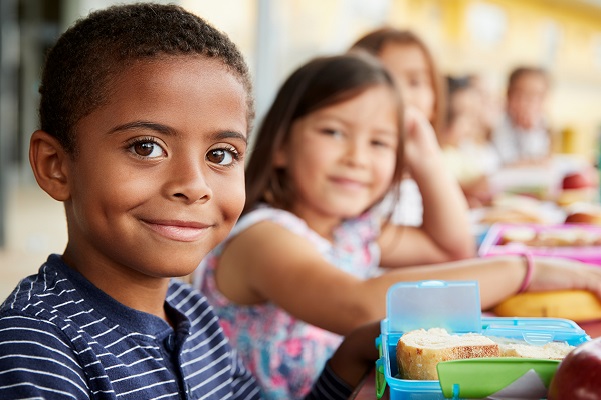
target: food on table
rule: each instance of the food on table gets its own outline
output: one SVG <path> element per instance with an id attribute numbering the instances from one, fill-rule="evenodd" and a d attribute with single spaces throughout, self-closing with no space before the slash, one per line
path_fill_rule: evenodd
<path id="1" fill-rule="evenodd" d="M 436 366 L 439 362 L 460 359 L 484 357 L 499 357 L 499 345 L 490 339 L 480 334 L 472 333 L 461 335 L 451 335 L 443 328 L 432 328 L 427 330 L 423 329 L 410 331 L 402 335 L 397 344 L 396 355 L 399 371 L 403 379 L 420 380 L 438 380 Z"/>
<path id="2" fill-rule="evenodd" d="M 495 223 L 501 223 L 505 222 L 516 223 L 544 223 L 546 222 L 539 212 L 534 210 L 521 209 L 505 207 L 500 207 L 496 208 L 491 208 L 486 210 L 480 220 L 481 224 L 491 225 Z"/>
<path id="3" fill-rule="evenodd" d="M 462 359 L 494 357 L 512 357 L 562 360 L 575 347 L 563 342 L 550 342 L 541 346 L 531 345 L 522 340 L 499 337 L 490 337 L 476 333 L 469 333 L 460 335 L 448 333 L 444 328 L 431 328 L 410 331 L 402 335 L 397 344 L 396 355 L 400 375 L 403 379 L 416 380 L 438 380 L 438 375 L 436 366 L 439 362 Z"/>
<path id="4" fill-rule="evenodd" d="M 531 247 L 570 247 L 597 246 L 601 246 L 601 233 L 591 231 L 583 228 L 559 229 L 555 229 L 537 230 L 531 227 L 517 226 L 518 227 L 505 229 L 501 234 L 499 240 L 498 245 L 508 245 L 514 243 L 519 243 Z"/>
<path id="5" fill-rule="evenodd" d="M 601 303 L 593 293 L 585 290 L 559 290 L 557 291 L 520 293 L 507 299 L 496 306 L 493 311 L 497 316 L 504 317 L 541 317 L 564 318 L 579 322 L 601 319 Z"/>
<path id="6" fill-rule="evenodd" d="M 570 345 L 566 342 L 554 341 L 546 343 L 543 345 L 535 345 L 529 344 L 525 341 L 501 337 L 489 337 L 494 341 L 499 344 L 500 357 L 507 357 L 530 358 L 541 359 L 562 360 L 575 346 Z"/>
<path id="7" fill-rule="evenodd" d="M 593 202 L 597 193 L 597 183 L 596 170 L 588 169 L 570 172 L 564 176 L 561 183 L 561 190 L 555 199 L 557 204 L 564 207 L 584 202 Z"/>
<path id="8" fill-rule="evenodd" d="M 597 400 L 601 399 L 601 338 L 596 338 L 579 346 L 568 354 L 560 364 L 550 384 L 548 396 L 548 400 Z"/>
<path id="9" fill-rule="evenodd" d="M 565 223 L 581 223 L 597 225 L 601 225 L 601 211 L 576 211 L 570 213 L 566 216 Z"/>
<path id="10" fill-rule="evenodd" d="M 592 178 L 587 172 L 583 171 L 574 171 L 576 172 L 569 173 L 564 176 L 562 180 L 562 189 L 566 190 L 575 189 L 579 189 L 591 187 L 595 186 L 595 183 Z"/>
<path id="11" fill-rule="evenodd" d="M 493 199 L 490 207 L 483 210 L 479 223 L 489 225 L 496 223 L 534 223 L 543 224 L 548 222 L 546 216 L 541 211 L 541 201 L 527 196 L 504 194 L 502 195 L 496 195 Z"/>
<path id="12" fill-rule="evenodd" d="M 594 201 L 596 195 L 597 189 L 589 187 L 574 189 L 565 189 L 559 192 L 555 200 L 558 206 L 563 207 L 569 207 L 575 204 L 585 203 L 589 203 Z"/>

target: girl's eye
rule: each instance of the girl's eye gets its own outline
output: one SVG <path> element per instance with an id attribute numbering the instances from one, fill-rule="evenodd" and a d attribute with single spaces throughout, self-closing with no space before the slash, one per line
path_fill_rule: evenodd
<path id="1" fill-rule="evenodd" d="M 236 162 L 239 158 L 238 152 L 234 149 L 217 148 L 211 150 L 207 153 L 206 158 L 209 162 L 223 166 L 229 166 Z"/>
<path id="2" fill-rule="evenodd" d="M 338 138 L 342 138 L 344 135 L 342 131 L 338 129 L 324 129 L 321 131 L 325 134 Z"/>
<path id="3" fill-rule="evenodd" d="M 396 149 L 397 147 L 396 143 L 392 142 L 393 141 L 374 140 L 373 142 L 372 140 L 372 145 L 378 147 L 385 148 Z"/>
<path id="4" fill-rule="evenodd" d="M 372 143 L 372 145 L 379 147 L 389 147 L 390 145 L 386 142 L 378 140 L 374 140 L 370 143 Z"/>
<path id="5" fill-rule="evenodd" d="M 138 141 L 134 142 L 129 148 L 132 153 L 143 158 L 156 158 L 164 156 L 165 152 L 161 146 L 157 143 L 151 140 L 145 139 Z"/>

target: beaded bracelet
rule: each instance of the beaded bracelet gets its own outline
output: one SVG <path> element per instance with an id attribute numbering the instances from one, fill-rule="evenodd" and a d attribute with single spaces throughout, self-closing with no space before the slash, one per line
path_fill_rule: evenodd
<path id="1" fill-rule="evenodd" d="M 532 280 L 534 272 L 535 266 L 534 260 L 532 256 L 529 252 L 525 252 L 521 254 L 526 260 L 526 273 L 523 281 L 518 293 L 522 293 L 526 291 L 530 284 Z"/>

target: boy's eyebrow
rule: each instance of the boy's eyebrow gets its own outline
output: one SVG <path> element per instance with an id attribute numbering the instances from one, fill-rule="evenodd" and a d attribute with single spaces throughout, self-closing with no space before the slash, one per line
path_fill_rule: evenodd
<path id="1" fill-rule="evenodd" d="M 171 128 L 165 125 L 147 121 L 133 121 L 117 126 L 113 128 L 109 131 L 110 134 L 133 129 L 147 129 L 156 131 L 163 134 L 170 135 L 176 135 L 176 132 Z"/>
<path id="2" fill-rule="evenodd" d="M 118 132 L 133 129 L 147 129 L 156 131 L 162 134 L 174 136 L 178 133 L 170 127 L 162 124 L 146 121 L 135 121 L 116 126 L 109 131 L 109 135 Z M 226 130 L 228 131 L 219 131 L 214 134 L 213 139 L 223 139 L 232 138 L 241 140 L 247 143 L 247 136 L 238 132 Z"/>
<path id="3" fill-rule="evenodd" d="M 231 138 L 238 139 L 242 141 L 246 144 L 247 144 L 247 136 L 238 132 L 232 131 L 218 131 L 214 136 L 215 139 L 224 139 Z"/>

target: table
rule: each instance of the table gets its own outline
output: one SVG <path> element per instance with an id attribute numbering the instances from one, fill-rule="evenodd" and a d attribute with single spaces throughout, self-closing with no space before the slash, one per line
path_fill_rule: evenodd
<path id="1" fill-rule="evenodd" d="M 350 399 L 361 400 L 372 400 L 376 399 L 375 380 L 375 369 L 368 373 L 362 382 L 351 396 Z M 587 332 L 587 334 L 592 338 L 601 337 L 601 320 L 578 324 Z M 385 400 L 389 399 L 388 388 L 382 399 Z"/>

